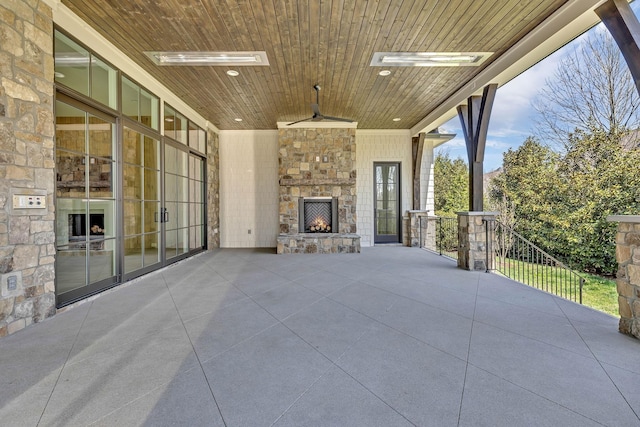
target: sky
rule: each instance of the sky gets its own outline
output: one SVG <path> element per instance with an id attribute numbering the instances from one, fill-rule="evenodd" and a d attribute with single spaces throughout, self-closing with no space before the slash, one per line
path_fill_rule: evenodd
<path id="1" fill-rule="evenodd" d="M 587 32 L 515 78 L 497 90 L 490 118 L 485 153 L 484 172 L 493 171 L 501 166 L 504 152 L 511 148 L 515 149 L 523 143 L 528 136 L 534 135 L 534 128 L 536 112 L 531 103 L 545 84 L 545 80 L 551 79 L 562 58 L 578 46 L 585 36 L 594 31 L 607 31 L 602 23 Z M 457 116 L 440 127 L 440 133 L 455 133 L 457 137 L 435 149 L 436 153 L 449 153 L 451 158 L 461 158 L 467 161 L 466 147 L 459 120 Z M 634 1 L 631 6 L 637 17 L 640 11 L 640 2 Z"/>

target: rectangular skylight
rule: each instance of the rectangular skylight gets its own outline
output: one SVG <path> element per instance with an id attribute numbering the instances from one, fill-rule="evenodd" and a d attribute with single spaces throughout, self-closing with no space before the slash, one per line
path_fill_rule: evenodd
<path id="1" fill-rule="evenodd" d="M 441 67 L 470 66 L 477 66 L 484 62 L 493 52 L 375 52 L 370 65 L 375 66 L 389 67 L 394 66 Z"/>
<path id="2" fill-rule="evenodd" d="M 264 66 L 268 66 L 269 62 L 265 51 L 225 52 L 200 52 L 196 51 L 188 52 L 182 52 L 150 51 L 144 53 L 152 59 L 156 65 L 165 66 Z"/>

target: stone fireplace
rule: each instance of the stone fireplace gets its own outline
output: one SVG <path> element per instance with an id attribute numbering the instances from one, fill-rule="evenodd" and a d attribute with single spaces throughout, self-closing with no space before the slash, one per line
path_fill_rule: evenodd
<path id="1" fill-rule="evenodd" d="M 356 233 L 356 201 L 355 128 L 328 129 L 324 128 L 286 128 L 279 130 L 279 211 L 280 233 L 277 239 L 277 250 L 278 254 L 289 253 L 360 253 L 360 237 Z"/>

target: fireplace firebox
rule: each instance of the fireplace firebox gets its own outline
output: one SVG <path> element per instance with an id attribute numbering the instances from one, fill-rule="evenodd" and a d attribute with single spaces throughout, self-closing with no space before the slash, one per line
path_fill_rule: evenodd
<path id="1" fill-rule="evenodd" d="M 333 197 L 305 197 L 299 199 L 299 231 L 305 233 L 338 233 L 338 219 L 337 198 Z"/>

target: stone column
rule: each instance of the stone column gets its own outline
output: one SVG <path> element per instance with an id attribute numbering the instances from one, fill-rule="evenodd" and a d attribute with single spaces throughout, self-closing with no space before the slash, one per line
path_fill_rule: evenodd
<path id="1" fill-rule="evenodd" d="M 616 258 L 618 263 L 617 284 L 620 320 L 619 325 L 619 331 L 625 334 L 640 338 L 640 215 L 633 216 L 617 215 L 608 217 L 607 221 L 618 222 L 618 227 L 616 241 Z"/>
<path id="2" fill-rule="evenodd" d="M 10 334 L 55 314 L 55 271 L 54 196 L 55 176 L 54 135 L 55 131 L 53 110 L 54 96 L 53 22 L 51 9 L 44 2 L 35 0 L 13 0 L 1 4 L 10 9 L 0 8 L 0 243 L 0 336 Z M 26 208 L 19 202 L 22 197 L 40 197 L 44 203 L 36 208 Z"/>
<path id="3" fill-rule="evenodd" d="M 220 202 L 219 197 L 219 186 L 220 182 L 219 169 L 219 135 L 209 128 L 207 140 L 207 229 L 207 249 L 220 248 L 219 217 Z"/>
<path id="4" fill-rule="evenodd" d="M 408 223 L 406 227 L 406 233 L 405 246 L 416 247 L 420 247 L 424 241 L 426 236 L 427 221 L 428 211 L 424 210 L 408 210 L 407 215 Z M 423 227 L 422 233 L 420 228 L 421 222 Z M 423 242 L 420 241 L 421 238 Z"/>
<path id="5" fill-rule="evenodd" d="M 495 242 L 493 242 L 495 235 L 493 228 L 499 212 L 458 212 L 458 268 L 474 271 L 486 271 L 492 268 L 494 258 L 492 253 Z M 489 244 L 487 244 L 487 226 L 490 227 L 489 231 Z M 487 258 L 490 262 L 487 266 Z M 490 256 L 487 256 L 488 251 Z"/>

